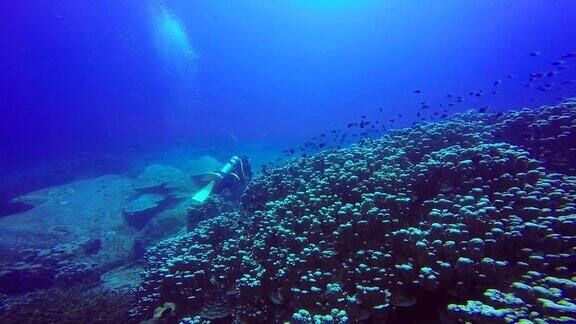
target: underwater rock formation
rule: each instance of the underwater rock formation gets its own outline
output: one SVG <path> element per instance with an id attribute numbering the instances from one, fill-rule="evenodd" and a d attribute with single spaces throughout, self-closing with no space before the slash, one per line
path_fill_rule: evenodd
<path id="1" fill-rule="evenodd" d="M 166 303 L 174 303 L 176 314 L 186 322 L 197 322 L 203 319 L 233 318 L 253 322 L 341 323 L 361 320 L 398 321 L 402 308 L 432 305 L 443 313 L 457 320 L 490 322 L 547 321 L 575 321 L 576 215 L 576 178 L 573 165 L 576 142 L 576 103 L 572 101 L 557 106 L 495 115 L 471 113 L 457 115 L 441 123 L 434 123 L 393 131 L 379 140 L 364 140 L 348 148 L 322 152 L 309 158 L 290 161 L 280 168 L 268 170 L 254 179 L 245 192 L 239 212 L 222 212 L 187 232 L 159 243 L 146 253 L 146 273 L 138 307 L 133 310 L 133 316 L 140 319 L 153 318 L 155 309 Z"/>
<path id="2" fill-rule="evenodd" d="M 124 205 L 123 210 L 123 214 L 128 224 L 139 230 L 143 229 L 151 219 L 155 217 L 161 212 L 174 205 L 188 196 L 187 192 L 192 191 L 194 187 L 189 177 L 179 169 L 166 165 L 150 165 L 135 179 L 133 185 L 134 193 L 133 198 Z"/>
<path id="3" fill-rule="evenodd" d="M 143 173 L 136 178 L 133 185 L 135 190 L 144 192 L 157 190 L 162 191 L 177 190 L 188 185 L 190 181 L 180 169 L 165 165 L 151 165 L 146 167 Z"/>
<path id="4" fill-rule="evenodd" d="M 196 202 L 190 198 L 194 192 L 199 189 L 192 180 L 192 176 L 203 172 L 214 171 L 221 163 L 209 156 L 202 156 L 199 158 L 185 162 L 181 169 L 166 165 L 149 165 L 135 180 L 133 186 L 134 191 L 133 199 L 124 205 L 123 212 L 126 221 L 137 230 L 146 229 L 140 236 L 143 240 L 154 241 L 156 237 L 165 238 L 176 233 L 181 228 L 186 225 L 187 210 Z M 150 238 L 145 237 L 147 233 L 152 234 Z"/>
<path id="5" fill-rule="evenodd" d="M 216 195 L 211 197 L 203 203 L 200 203 L 191 196 L 178 203 L 171 208 L 165 209 L 151 219 L 138 234 L 136 240 L 144 247 L 148 247 L 162 239 L 175 235 L 181 230 L 195 227 L 199 222 L 216 216 L 223 212 L 229 211 L 233 210 L 232 204 L 225 201 Z"/>
<path id="6" fill-rule="evenodd" d="M 142 229 L 150 219 L 152 219 L 158 212 L 162 210 L 161 205 L 167 198 L 159 194 L 145 193 L 126 203 L 123 208 L 123 214 L 127 223 L 137 229 Z"/>
<path id="7" fill-rule="evenodd" d="M 216 170 L 220 170 L 223 164 L 214 158 L 207 155 L 203 155 L 196 159 L 188 160 L 184 164 L 180 166 L 180 170 L 189 177 L 195 175 L 207 172 L 212 172 Z"/>
<path id="8" fill-rule="evenodd" d="M 98 178 L 80 181 L 65 185 L 41 190 L 22 196 L 19 200 L 33 204 L 33 208 L 26 212 L 0 218 L 0 280 L 0 293 L 15 294 L 26 292 L 56 284 L 70 284 L 80 279 L 94 276 L 132 257 L 132 244 L 134 232 L 125 222 L 121 214 L 121 205 L 131 194 L 131 180 L 122 176 L 104 176 Z"/>
<path id="9" fill-rule="evenodd" d="M 14 199 L 31 207 L 26 212 L 0 217 L 0 294 L 16 295 L 50 287 L 54 285 L 71 285 L 81 279 L 92 278 L 97 280 L 99 276 L 119 266 L 126 265 L 142 255 L 145 248 L 186 228 L 188 221 L 192 220 L 196 223 L 223 211 L 224 204 L 215 204 L 219 209 L 211 213 L 202 211 L 209 205 L 198 207 L 192 196 L 193 188 L 188 174 L 169 166 L 151 165 L 135 181 L 124 176 L 111 175 L 85 180 L 32 192 Z M 218 161 L 205 156 L 188 162 L 186 172 L 202 171 L 213 166 Z"/>

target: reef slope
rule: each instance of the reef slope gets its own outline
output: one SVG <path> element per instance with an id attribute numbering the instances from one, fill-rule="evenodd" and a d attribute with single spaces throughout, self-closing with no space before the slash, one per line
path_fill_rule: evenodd
<path id="1" fill-rule="evenodd" d="M 576 245 L 576 101 L 568 101 L 558 106 L 496 114 L 467 113 L 455 116 L 441 123 L 431 123 L 394 131 L 378 140 L 364 140 L 348 148 L 322 152 L 306 159 L 297 159 L 262 174 L 253 181 L 243 196 L 240 211 L 224 213 L 201 223 L 191 231 L 159 243 L 146 253 L 146 275 L 137 308 L 132 311 L 135 318 L 146 319 L 155 315 L 190 322 L 232 318 L 249 322 L 316 322 L 337 323 L 366 321 L 399 322 L 406 308 L 428 320 L 446 316 L 454 319 L 478 322 L 576 321 L 575 249 Z M 174 304 L 165 311 L 161 307 Z"/>

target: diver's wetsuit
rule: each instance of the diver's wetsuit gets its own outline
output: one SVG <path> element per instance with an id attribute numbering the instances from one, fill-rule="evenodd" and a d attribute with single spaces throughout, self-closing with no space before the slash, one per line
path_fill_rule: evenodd
<path id="1" fill-rule="evenodd" d="M 213 191 L 218 194 L 223 194 L 227 195 L 232 199 L 238 199 L 242 194 L 246 186 L 252 177 L 252 172 L 250 159 L 246 156 L 233 156 L 221 169 L 218 173 L 222 178 L 216 183 Z"/>

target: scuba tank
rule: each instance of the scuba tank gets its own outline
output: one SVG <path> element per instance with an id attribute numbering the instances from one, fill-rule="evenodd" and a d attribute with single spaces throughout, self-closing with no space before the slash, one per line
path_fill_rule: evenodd
<path id="1" fill-rule="evenodd" d="M 217 172 L 209 172 L 194 176 L 193 179 L 199 184 L 205 186 L 195 194 L 193 198 L 201 203 L 209 197 L 211 193 L 216 193 L 218 194 L 226 192 L 233 199 L 239 198 L 252 176 L 251 164 L 250 159 L 246 156 L 234 156 Z"/>

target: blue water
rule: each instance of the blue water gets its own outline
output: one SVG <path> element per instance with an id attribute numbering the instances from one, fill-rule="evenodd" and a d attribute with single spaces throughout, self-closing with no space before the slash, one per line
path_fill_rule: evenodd
<path id="1" fill-rule="evenodd" d="M 364 114 L 372 118 L 395 119 L 395 127 L 409 127 L 423 101 L 431 107 L 428 116 L 441 111 L 460 94 L 465 101 L 449 108 L 448 114 L 488 106 L 491 111 L 551 104 L 574 93 L 574 84 L 560 85 L 563 81 L 576 78 L 573 60 L 555 76 L 539 78 L 534 84 L 552 84 L 548 91 L 538 91 L 535 86 L 525 87 L 529 74 L 554 70 L 550 63 L 576 47 L 575 2 L 570 0 L 548 1 L 354 1 L 350 0 L 286 1 L 95 1 L 73 2 L 56 0 L 3 3 L 0 25 L 2 32 L 0 118 L 1 175 L 48 164 L 60 166 L 75 175 L 125 171 L 127 157 L 157 156 L 169 149 L 190 152 L 197 150 L 224 157 L 251 144 L 278 152 L 334 128 L 340 128 Z M 62 163 L 82 157 L 82 167 Z M 467 95 L 470 91 L 484 91 L 481 97 Z M 502 80 L 502 85 L 494 86 L 495 80 Z M 91 161 L 106 160 L 97 166 Z"/>
<path id="2" fill-rule="evenodd" d="M 431 1 L 425 4 L 419 1 L 287 1 L 282 3 L 258 1 L 95 1 L 76 3 L 60 0 L 2 4 L 2 32 L 0 112 L 0 174 L 31 173 L 33 168 L 65 169 L 69 175 L 38 180 L 35 185 L 15 191 L 62 183 L 73 178 L 127 171 L 131 161 L 157 157 L 172 148 L 182 155 L 200 151 L 225 159 L 229 154 L 254 146 L 271 150 L 259 163 L 277 157 L 277 153 L 333 128 L 340 128 L 364 115 L 385 120 L 398 119 L 388 126 L 405 127 L 418 120 L 416 113 L 424 102 L 431 107 L 427 114 L 437 119 L 452 101 L 447 114 L 486 107 L 493 111 L 555 103 L 575 92 L 574 84 L 560 85 L 576 77 L 572 61 L 554 76 L 540 78 L 525 88 L 530 73 L 554 71 L 550 63 L 574 49 L 576 41 L 575 3 L 571 1 Z M 469 96 L 469 91 L 484 91 L 481 97 Z M 552 86 L 544 92 L 535 88 L 548 83 Z M 453 100 L 461 94 L 465 98 L 461 104 Z M 495 80 L 502 80 L 502 85 L 494 86 Z"/>

